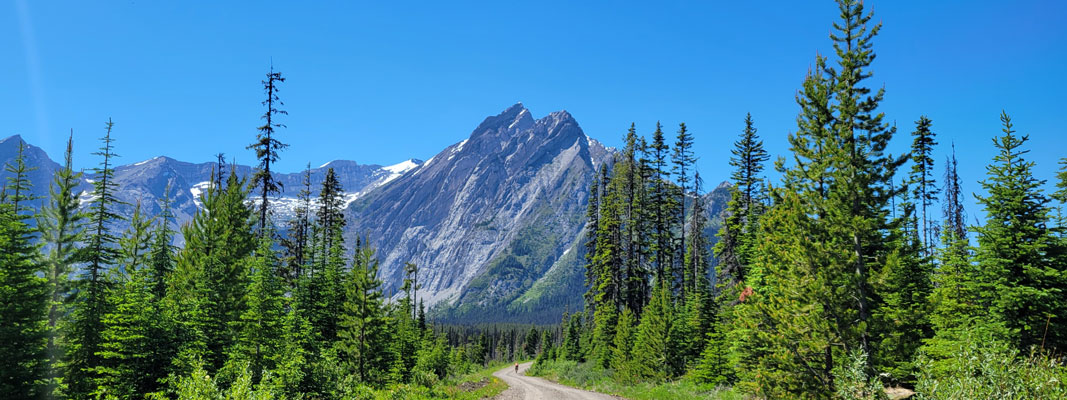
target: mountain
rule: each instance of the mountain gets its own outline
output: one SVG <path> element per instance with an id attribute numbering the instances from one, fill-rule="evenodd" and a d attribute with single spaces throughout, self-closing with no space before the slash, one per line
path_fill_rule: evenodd
<path id="1" fill-rule="evenodd" d="M 126 203 L 117 209 L 120 215 L 131 215 L 138 201 L 148 215 L 157 215 L 161 210 L 160 203 L 166 194 L 170 197 L 176 222 L 180 225 L 191 220 L 200 204 L 199 195 L 211 185 L 212 172 L 217 168 L 217 163 L 190 163 L 161 156 L 135 163 L 115 167 L 115 180 L 119 188 L 116 198 Z M 322 181 L 328 168 L 333 168 L 342 186 L 348 190 L 346 201 L 350 202 L 372 190 L 396 178 L 421 164 L 421 160 L 411 159 L 391 166 L 365 165 L 351 161 L 339 160 L 332 161 L 310 170 L 312 191 L 316 192 Z M 39 168 L 28 175 L 33 185 L 33 193 L 41 198 L 42 203 L 46 201 L 53 174 L 62 166 L 55 162 L 40 148 L 26 143 L 24 154 L 27 164 Z M 303 172 L 275 175 L 283 185 L 283 192 L 270 200 L 275 221 L 282 222 L 293 216 L 292 210 L 298 203 L 297 194 L 303 187 Z M 10 162 L 16 157 L 19 142 L 25 143 L 19 135 L 0 140 L 0 162 Z M 84 171 L 82 182 L 78 189 L 82 191 L 80 198 L 85 205 L 91 200 L 93 178 L 91 171 Z M 96 143 L 75 143 L 75 158 L 95 150 Z M 239 176 L 249 176 L 253 169 L 243 165 L 224 165 L 227 174 L 233 168 Z M 12 174 L 0 170 L 0 179 L 5 179 Z M 120 230 L 126 227 L 120 223 L 114 227 Z M 121 148 L 121 139 L 115 143 Z M 182 243 L 180 236 L 176 242 Z"/>
<path id="2" fill-rule="evenodd" d="M 418 265 L 419 298 L 431 307 L 432 317 L 441 322 L 516 322 L 555 323 L 564 311 L 577 311 L 583 307 L 584 279 L 584 224 L 590 183 L 599 166 L 610 162 L 616 152 L 587 136 L 570 113 L 560 110 L 537 119 L 520 103 L 486 119 L 463 140 L 448 147 L 425 162 L 411 159 L 390 166 L 366 165 L 339 159 L 311 169 L 313 193 L 318 191 L 327 168 L 333 168 L 347 194 L 345 212 L 348 219 L 345 235 L 350 244 L 364 236 L 377 251 L 386 294 L 396 296 L 405 279 L 403 266 L 409 261 Z M 179 224 L 190 220 L 199 205 L 198 195 L 208 188 L 216 163 L 188 163 L 163 156 L 115 168 L 120 199 L 131 204 L 117 211 L 128 216 L 139 199 L 151 216 L 159 212 L 159 200 L 169 195 Z M 303 180 L 303 172 L 275 175 L 285 186 L 282 194 L 271 200 L 272 212 L 277 223 L 291 218 Z M 27 163 L 40 168 L 31 175 L 36 195 L 46 196 L 52 173 L 59 168 L 40 148 L 26 146 Z M 712 223 L 707 229 L 713 239 L 729 196 L 729 186 L 723 184 L 702 198 Z M 13 160 L 20 136 L 0 140 L 0 163 Z M 80 158 L 96 147 L 96 143 L 75 143 L 75 157 Z M 251 166 L 226 166 L 227 174 L 233 168 L 239 176 L 250 176 Z M 88 194 L 92 177 L 88 173 L 81 187 Z"/>

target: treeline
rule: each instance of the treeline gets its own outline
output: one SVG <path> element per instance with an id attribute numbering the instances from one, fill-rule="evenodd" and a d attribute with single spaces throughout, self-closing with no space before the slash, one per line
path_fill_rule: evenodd
<path id="1" fill-rule="evenodd" d="M 277 94 L 283 77 L 272 69 L 264 83 L 266 112 L 253 145 L 261 164 L 249 181 L 220 159 L 193 220 L 180 228 L 185 247 L 172 247 L 176 233 L 168 199 L 162 199 L 160 215 L 148 216 L 137 203 L 131 216 L 118 214 L 114 169 L 113 123 L 108 121 L 99 152 L 100 166 L 91 171 L 93 188 L 85 205 L 77 188 L 83 176 L 72 168 L 73 140 L 68 140 L 64 165 L 54 176 L 47 199 L 33 199 L 22 152 L 5 168 L 10 174 L 0 196 L 0 399 L 213 398 L 365 398 L 375 396 L 376 390 L 403 385 L 426 388 L 495 360 L 532 357 L 543 333 L 530 327 L 487 330 L 438 329 L 427 322 L 422 301 L 416 298 L 418 267 L 409 263 L 400 299 L 392 302 L 382 291 L 375 252 L 362 237 L 350 249 L 342 238 L 344 191 L 331 168 L 314 196 L 309 169 L 300 194 L 300 205 L 282 236 L 271 221 L 268 200 L 281 189 L 269 171 L 286 145 L 277 140 L 281 102 Z M 122 220 L 128 228 L 121 233 L 113 228 Z"/>
<path id="2" fill-rule="evenodd" d="M 1047 196 L 1026 157 L 1028 136 L 1017 134 L 1007 113 L 1001 115 L 1002 133 L 991 141 L 997 152 L 980 184 L 986 195 L 977 197 L 985 214 L 984 224 L 967 225 L 963 190 L 954 153 L 938 173 L 932 148 L 937 144 L 932 121 L 923 115 L 915 123 L 910 151 L 894 155 L 886 150 L 898 132 L 879 109 L 885 90 L 866 86 L 874 56 L 873 40 L 881 28 L 858 0 L 838 0 L 840 16 L 831 35 L 834 51 L 831 57 L 817 56 L 795 98 L 800 107 L 796 131 L 788 136 L 790 153 L 772 164 L 781 178 L 773 184 L 762 175 L 769 157 L 749 115 L 731 157 L 733 192 L 714 253 L 719 263 L 711 285 L 700 201 L 700 177 L 692 173 L 691 137 L 683 123 L 671 150 L 659 125 L 648 142 L 630 127 L 624 148 L 592 184 L 588 216 L 586 311 L 563 318 L 561 347 L 538 358 L 583 361 L 610 372 L 620 382 L 655 382 L 683 378 L 710 385 L 728 386 L 760 398 L 882 398 L 884 385 L 912 387 L 924 398 L 1065 398 L 1063 351 L 1067 346 L 1067 222 L 1062 211 L 1067 198 L 1067 159 L 1063 160 L 1056 193 Z M 944 209 L 939 220 L 935 206 L 939 200 Z"/>

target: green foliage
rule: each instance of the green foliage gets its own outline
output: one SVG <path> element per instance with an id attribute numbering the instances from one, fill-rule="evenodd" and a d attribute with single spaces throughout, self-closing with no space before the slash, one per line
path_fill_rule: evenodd
<path id="1" fill-rule="evenodd" d="M 998 153 L 987 168 L 987 179 L 981 182 L 988 195 L 977 197 L 987 214 L 986 224 L 975 229 L 979 246 L 977 253 L 979 306 L 989 311 L 991 317 L 1002 322 L 1012 335 L 1011 342 L 1021 349 L 1037 346 L 1053 349 L 1063 349 L 1067 344 L 1067 309 L 1067 302 L 1062 301 L 1067 290 L 1067 266 L 1049 256 L 1061 252 L 1060 243 L 1049 228 L 1050 223 L 1048 198 L 1042 194 L 1041 187 L 1045 182 L 1033 176 L 1034 163 L 1023 158 L 1028 151 L 1022 148 L 1029 136 L 1017 136 L 1009 116 L 1002 112 L 1001 117 L 1004 135 L 993 140 Z"/>
<path id="2" fill-rule="evenodd" d="M 636 332 L 636 320 L 634 314 L 629 308 L 625 308 L 620 316 L 614 339 L 610 364 L 611 369 L 614 371 L 616 380 L 620 382 L 634 382 L 636 377 L 633 367 L 633 351 Z"/>
<path id="3" fill-rule="evenodd" d="M 286 344 L 282 341 L 285 337 L 286 310 L 287 302 L 284 296 L 284 286 L 278 274 L 279 263 L 272 247 L 270 239 L 260 238 L 258 247 L 247 264 L 252 272 L 252 278 L 244 299 L 246 306 L 237 323 L 240 325 L 237 338 L 227 363 L 232 367 L 235 362 L 241 365 L 251 373 L 252 382 L 257 384 L 262 380 L 264 372 L 276 369 L 278 364 L 283 361 L 281 357 Z"/>
<path id="4" fill-rule="evenodd" d="M 150 270 L 143 263 L 150 221 L 143 220 L 138 207 L 131 219 L 131 226 L 123 236 L 122 269 L 114 271 L 116 284 L 109 288 L 107 295 L 108 311 L 103 317 L 100 350 L 97 354 L 103 363 L 94 370 L 96 374 L 94 395 L 102 397 L 113 396 L 121 398 L 130 398 L 159 391 L 169 369 L 170 361 L 175 356 L 172 336 L 173 326 L 154 293 Z"/>
<path id="5" fill-rule="evenodd" d="M 921 371 L 916 388 L 917 399 L 942 399 L 946 400 L 983 399 L 1067 399 L 1067 368 L 1060 359 L 1038 352 L 1032 352 L 1027 356 L 1021 356 L 1014 346 L 989 336 L 979 334 L 964 334 L 953 348 L 954 357 L 937 365 L 928 357 L 920 357 L 919 362 Z"/>
<path id="6" fill-rule="evenodd" d="M 184 376 L 177 381 L 175 393 L 178 400 L 271 400 L 277 397 L 270 388 L 254 388 L 252 381 L 252 373 L 246 368 L 242 368 L 241 372 L 231 385 L 224 390 L 199 364 L 193 370 L 190 375 Z"/>
<path id="7" fill-rule="evenodd" d="M 238 322 L 247 308 L 246 297 L 249 279 L 249 269 L 246 263 L 256 246 L 251 226 L 251 210 L 244 200 L 247 196 L 244 182 L 231 173 L 225 187 L 213 187 L 204 194 L 201 200 L 204 206 L 182 230 L 186 243 L 184 248 L 177 254 L 175 268 L 167 293 L 169 303 L 179 324 L 178 342 L 181 350 L 179 363 L 190 369 L 193 360 L 202 359 L 205 370 L 214 373 L 225 363 L 227 351 L 237 342 L 241 326 Z"/>
<path id="8" fill-rule="evenodd" d="M 867 373 L 868 359 L 866 354 L 859 351 L 852 351 L 845 363 L 841 363 L 834 367 L 833 375 L 836 398 L 846 400 L 879 400 L 887 398 L 881 383 L 876 377 L 872 377 Z"/>
<path id="9" fill-rule="evenodd" d="M 682 380 L 661 383 L 629 381 L 620 380 L 617 373 L 599 368 L 589 363 L 578 363 L 571 361 L 559 360 L 561 361 L 546 361 L 538 368 L 531 368 L 526 374 L 542 377 L 566 385 L 618 396 L 628 399 L 655 400 L 676 400 L 699 399 L 736 400 L 751 398 L 735 390 Z"/>
<path id="10" fill-rule="evenodd" d="M 78 398 L 87 396 L 95 390 L 96 372 L 104 365 L 100 354 L 104 324 L 104 315 L 108 312 L 107 291 L 111 284 L 108 273 L 115 264 L 120 254 L 117 246 L 118 238 L 111 230 L 110 225 L 125 218 L 115 213 L 115 206 L 124 204 L 114 196 L 118 186 L 114 179 L 113 161 L 114 149 L 111 133 L 114 124 L 110 119 L 106 125 L 106 135 L 101 138 L 102 146 L 94 155 L 102 156 L 100 166 L 94 169 L 94 187 L 89 208 L 90 219 L 87 225 L 87 244 L 84 251 L 87 266 L 77 289 L 76 306 L 72 314 L 71 330 L 68 339 L 68 359 L 66 379 L 70 396 Z"/>
<path id="11" fill-rule="evenodd" d="M 0 197 L 0 398 L 33 398 L 50 389 L 41 386 L 46 370 L 46 351 L 48 292 L 47 281 L 40 276 L 40 267 L 35 261 L 38 248 L 33 242 L 34 230 L 27 223 L 29 216 L 24 213 L 29 194 L 30 184 L 26 176 L 28 169 L 24 163 L 22 150 L 24 145 L 20 143 L 19 152 L 14 164 L 7 165 L 5 169 L 13 174 L 3 187 Z"/>
<path id="12" fill-rule="evenodd" d="M 664 282 L 660 282 L 656 286 L 650 302 L 641 316 L 641 320 L 638 326 L 633 349 L 633 369 L 636 376 L 649 381 L 656 382 L 662 381 L 668 377 L 669 371 L 668 357 L 671 344 L 669 340 L 673 313 L 669 290 Z"/>
<path id="13" fill-rule="evenodd" d="M 57 170 L 49 189 L 48 203 L 36 217 L 36 220 L 42 246 L 41 268 L 47 281 L 48 300 L 47 341 L 46 353 L 48 357 L 47 366 L 47 383 L 49 387 L 46 392 L 53 395 L 58 391 L 62 374 L 62 341 L 66 333 L 64 327 L 69 311 L 69 301 L 73 295 L 71 277 L 75 266 L 84 255 L 78 247 L 84 236 L 85 213 L 81 212 L 78 199 L 82 192 L 77 189 L 83 173 L 73 171 L 72 155 L 73 151 L 72 135 L 68 139 L 62 168 Z"/>
<path id="14" fill-rule="evenodd" d="M 389 349 L 390 334 L 388 330 L 389 318 L 384 315 L 380 290 L 381 282 L 377 279 L 378 261 L 374 256 L 374 250 L 368 247 L 356 248 L 355 260 L 346 283 L 346 295 L 338 335 L 337 347 L 346 371 L 361 381 L 380 386 L 390 380 L 389 374 L 396 355 Z"/>
<path id="15" fill-rule="evenodd" d="M 581 337 L 583 329 L 582 318 L 583 314 L 577 313 L 568 317 L 565 313 L 564 318 L 563 335 L 562 342 L 559 349 L 559 358 L 574 361 L 580 361 L 584 360 L 584 349 L 581 344 Z"/>

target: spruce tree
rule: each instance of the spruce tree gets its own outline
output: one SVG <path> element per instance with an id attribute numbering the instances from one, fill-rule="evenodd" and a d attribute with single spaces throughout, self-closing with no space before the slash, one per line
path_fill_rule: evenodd
<path id="1" fill-rule="evenodd" d="M 274 370 L 279 364 L 285 361 L 280 358 L 286 345 L 282 340 L 285 338 L 286 309 L 285 288 L 277 272 L 279 262 L 272 248 L 273 243 L 267 234 L 258 240 L 258 247 L 248 261 L 252 271 L 252 278 L 249 286 L 245 293 L 246 306 L 237 323 L 241 326 L 233 349 L 229 350 L 229 366 L 247 365 L 253 384 L 259 384 L 266 372 Z"/>
<path id="2" fill-rule="evenodd" d="M 284 104 L 277 95 L 279 84 L 286 81 L 280 72 L 275 72 L 272 65 L 266 80 L 261 81 L 267 98 L 261 103 L 268 108 L 261 118 L 265 124 L 257 128 L 258 131 L 256 141 L 248 146 L 247 149 L 254 149 L 259 162 L 258 167 L 251 179 L 250 190 L 260 189 L 259 218 L 259 232 L 261 236 L 265 230 L 268 222 L 268 197 L 272 194 L 281 193 L 282 184 L 275 179 L 271 173 L 271 165 L 278 161 L 278 152 L 289 146 L 276 139 L 275 129 L 286 127 L 275 119 L 280 115 L 287 115 L 287 112 L 278 108 Z M 218 176 L 222 175 L 221 169 Z"/>
<path id="3" fill-rule="evenodd" d="M 121 250 L 117 267 L 111 271 L 113 284 L 107 292 L 108 310 L 102 320 L 103 325 L 101 350 L 98 354 L 102 359 L 102 366 L 97 369 L 95 396 L 104 397 L 133 398 L 162 390 L 162 381 L 167 377 L 171 360 L 175 354 L 171 334 L 173 330 L 169 317 L 161 307 L 161 303 L 155 294 L 154 270 L 148 266 L 147 247 L 151 239 L 149 233 L 151 221 L 143 218 L 139 202 L 121 239 Z"/>
<path id="4" fill-rule="evenodd" d="M 874 286 L 895 248 L 894 242 L 887 239 L 894 224 L 889 219 L 890 199 L 896 194 L 891 181 L 898 167 L 907 159 L 886 154 L 886 149 L 895 132 L 877 109 L 885 92 L 864 87 L 874 55 L 871 42 L 880 28 L 857 0 L 840 0 L 840 19 L 831 35 L 836 55 L 836 67 L 828 66 L 825 59 L 819 56 L 797 97 L 801 110 L 797 132 L 788 136 L 795 164 L 788 169 L 781 160 L 777 165 L 783 176 L 783 187 L 772 190 L 775 206 L 764 216 L 756 265 L 764 274 L 762 288 L 749 295 L 758 311 L 755 321 L 746 322 L 758 326 L 757 346 L 767 349 L 759 358 L 759 389 L 768 396 L 827 395 L 834 392 L 833 370 L 854 352 L 875 356 L 879 332 L 873 318 L 882 301 Z"/>
<path id="5" fill-rule="evenodd" d="M 620 315 L 615 333 L 610 364 L 616 380 L 623 383 L 633 383 L 635 378 L 634 374 L 633 357 L 634 340 L 636 335 L 636 327 L 637 323 L 635 314 L 628 308 L 624 308 Z"/>
<path id="6" fill-rule="evenodd" d="M 226 352 L 236 342 L 239 332 L 239 320 L 246 307 L 245 296 L 250 270 L 245 263 L 256 247 L 252 225 L 252 211 L 245 202 L 248 193 L 243 179 L 238 179 L 232 169 L 225 188 L 212 188 L 202 195 L 203 208 L 198 210 L 192 221 L 181 228 L 187 244 L 176 256 L 175 268 L 167 294 L 181 323 L 179 338 L 182 358 L 176 362 L 184 368 L 191 368 L 199 357 L 203 362 L 203 367 L 213 373 L 222 366 L 226 358 Z"/>
<path id="7" fill-rule="evenodd" d="M 344 191 L 334 172 L 333 168 L 329 168 L 326 173 L 319 195 L 319 208 L 317 212 L 317 217 L 318 223 L 322 230 L 322 248 L 328 250 L 332 248 L 335 242 L 336 232 L 342 230 L 346 223 L 343 213 L 344 199 Z M 324 258 L 329 256 L 323 253 Z"/>
<path id="8" fill-rule="evenodd" d="M 118 186 L 114 179 L 113 158 L 119 156 L 113 152 L 114 147 L 111 135 L 114 123 L 108 119 L 105 136 L 101 138 L 102 146 L 94 155 L 102 156 L 101 165 L 93 170 L 94 179 L 92 197 L 89 207 L 88 235 L 85 250 L 86 266 L 78 287 L 68 348 L 69 361 L 65 380 L 68 384 L 69 396 L 77 398 L 84 398 L 94 391 L 95 371 L 104 364 L 99 354 L 102 341 L 101 334 L 104 329 L 103 317 L 108 313 L 107 290 L 111 284 L 108 273 L 115 264 L 120 254 L 116 245 L 118 239 L 111 230 L 111 225 L 125 218 L 115 212 L 115 208 L 123 203 L 115 196 Z"/>
<path id="9" fill-rule="evenodd" d="M 0 398 L 32 398 L 45 395 L 48 388 L 41 385 L 46 377 L 46 351 L 48 292 L 47 281 L 40 276 L 40 267 L 36 260 L 36 253 L 40 250 L 34 243 L 35 230 L 27 223 L 30 217 L 28 203 L 32 198 L 27 173 L 31 170 L 24 162 L 24 143 L 20 142 L 14 163 L 5 165 L 5 170 L 11 174 L 0 193 L 0 356 Z"/>
<path id="10" fill-rule="evenodd" d="M 152 233 L 151 244 L 148 257 L 149 278 L 153 287 L 153 294 L 157 300 L 165 299 L 166 295 L 168 277 L 174 267 L 174 255 L 176 248 L 172 244 L 174 232 L 171 227 L 174 218 L 171 208 L 170 188 L 169 184 L 160 203 L 161 212 L 156 223 L 156 230 Z"/>
<path id="11" fill-rule="evenodd" d="M 745 115 L 745 127 L 731 152 L 730 165 L 735 169 L 730 173 L 734 186 L 727 208 L 725 224 L 719 234 L 721 240 L 716 244 L 715 251 L 720 261 L 717 281 L 721 291 L 732 296 L 737 296 L 732 289 L 739 283 L 744 282 L 755 245 L 755 231 L 758 218 L 761 213 L 764 194 L 762 173 L 765 163 L 769 158 L 758 135 L 750 113 Z"/>
<path id="12" fill-rule="evenodd" d="M 986 224 L 976 229 L 979 248 L 976 256 L 980 271 L 978 292 L 982 294 L 979 305 L 990 312 L 991 319 L 1002 321 L 1009 331 L 1007 340 L 1023 351 L 1035 345 L 1047 349 L 1063 349 L 1067 342 L 1067 325 L 1060 316 L 1067 315 L 1067 304 L 1061 300 L 1067 289 L 1067 266 L 1060 264 L 1049 255 L 1059 253 L 1059 244 L 1050 228 L 1049 201 L 1040 188 L 1046 183 L 1033 177 L 1034 163 L 1023 158 L 1030 151 L 1022 149 L 1029 139 L 1028 135 L 1017 136 L 1008 113 L 1002 112 L 1003 135 L 992 140 L 999 152 L 987 168 L 987 178 L 980 183 L 988 195 L 977 197 L 987 214 Z"/>
<path id="13" fill-rule="evenodd" d="M 929 223 L 927 210 L 937 201 L 940 190 L 936 185 L 936 181 L 933 177 L 934 161 L 932 154 L 934 146 L 938 144 L 935 139 L 936 134 L 931 131 L 932 120 L 922 115 L 916 123 L 916 129 L 912 132 L 913 140 L 910 159 L 913 163 L 909 178 L 914 188 L 913 194 L 917 207 L 920 235 L 922 239 L 922 257 L 930 257 L 934 244 L 936 228 Z"/>
<path id="14" fill-rule="evenodd" d="M 118 243 L 119 251 L 118 264 L 125 269 L 120 273 L 126 274 L 130 274 L 134 268 L 141 268 L 147 261 L 150 255 L 150 241 L 152 220 L 148 219 L 144 214 L 139 200 L 134 206 L 134 210 L 128 221 L 129 227 L 119 239 Z"/>
<path id="15" fill-rule="evenodd" d="M 624 285 L 621 291 L 624 305 L 637 315 L 648 301 L 649 284 L 648 283 L 649 275 L 646 263 L 649 249 L 647 230 L 649 220 L 648 215 L 647 189 L 645 185 L 644 173 L 646 169 L 638 154 L 641 150 L 641 145 L 634 125 L 632 124 L 625 137 L 626 146 L 624 150 L 622 163 L 616 164 L 617 174 L 624 182 L 624 222 L 625 227 L 623 269 Z"/>
<path id="16" fill-rule="evenodd" d="M 390 369 L 394 362 L 389 351 L 388 317 L 383 313 L 383 301 L 380 289 L 381 281 L 377 279 L 378 262 L 373 249 L 365 246 L 356 248 L 355 258 L 346 283 L 346 299 L 343 307 L 344 312 L 341 316 L 337 347 L 341 354 L 341 359 L 348 372 L 356 376 L 360 381 L 374 385 L 380 385 L 388 382 Z"/>
<path id="17" fill-rule="evenodd" d="M 691 192 L 689 172 L 694 169 L 694 165 L 696 161 L 692 148 L 693 144 L 693 135 L 689 133 L 685 123 L 680 123 L 672 157 L 673 167 L 672 171 L 676 178 L 680 195 L 678 201 L 679 206 L 678 227 L 679 237 L 678 256 L 683 257 L 687 253 L 686 230 L 686 201 Z M 685 299 L 687 292 L 685 274 L 686 268 L 680 268 L 675 279 L 681 282 L 680 298 Z"/>
<path id="18" fill-rule="evenodd" d="M 310 164 L 308 164 L 303 174 L 302 187 L 297 196 L 299 203 L 295 210 L 296 217 L 289 224 L 289 236 L 281 240 L 281 246 L 285 249 L 284 258 L 286 267 L 285 275 L 291 288 L 295 287 L 297 280 L 302 276 L 307 254 L 311 221 L 312 206 L 311 193 L 311 179 Z"/>
<path id="19" fill-rule="evenodd" d="M 605 181 L 600 197 L 595 253 L 590 261 L 590 267 L 596 271 L 594 285 L 591 291 L 595 290 L 590 308 L 593 312 L 592 358 L 602 367 L 609 367 L 615 327 L 621 303 L 620 290 L 623 278 L 622 246 L 621 241 L 622 232 L 621 221 L 623 208 L 619 185 L 621 180 L 616 177 Z"/>
<path id="20" fill-rule="evenodd" d="M 669 219 L 673 214 L 675 207 L 674 198 L 671 194 L 672 189 L 669 182 L 670 176 L 666 166 L 669 147 L 666 143 L 661 124 L 657 123 L 650 148 L 651 161 L 650 165 L 651 181 L 650 199 L 653 217 L 652 226 L 652 250 L 654 254 L 656 280 L 660 281 L 672 279 L 673 256 L 674 252 L 671 228 L 673 219 Z M 675 283 L 671 282 L 670 289 L 674 288 Z"/>
<path id="21" fill-rule="evenodd" d="M 586 262 L 585 267 L 585 284 L 588 288 L 584 296 L 586 306 L 595 312 L 598 275 L 598 270 L 594 261 L 597 254 L 597 244 L 600 236 L 603 232 L 599 229 L 600 200 L 603 189 L 603 184 L 608 178 L 608 172 L 606 166 L 602 164 L 594 175 L 590 188 L 589 199 L 587 204 L 584 245 Z"/>
<path id="22" fill-rule="evenodd" d="M 708 272 L 710 267 L 711 257 L 708 250 L 709 246 L 708 239 L 704 232 L 708 222 L 702 192 L 703 182 L 698 172 L 694 176 L 693 193 L 694 197 L 692 215 L 689 221 L 689 225 L 685 227 L 689 232 L 691 246 L 687 249 L 684 262 L 686 273 L 686 283 L 688 287 L 688 292 L 710 297 L 710 283 L 708 279 Z"/>
<path id="23" fill-rule="evenodd" d="M 668 358 L 670 352 L 669 343 L 671 324 L 673 317 L 671 295 L 666 282 L 660 280 L 653 291 L 651 300 L 642 314 L 640 324 L 638 325 L 632 353 L 633 357 L 633 373 L 639 378 L 654 382 L 660 382 L 667 378 L 669 369 Z"/>
<path id="24" fill-rule="evenodd" d="M 875 318 L 878 322 L 880 335 L 877 350 L 878 368 L 895 384 L 913 384 L 919 371 L 915 363 L 919 348 L 925 339 L 933 335 L 929 319 L 929 296 L 933 288 L 931 281 L 934 265 L 931 259 L 925 255 L 922 239 L 921 217 L 917 214 L 920 208 L 914 203 L 909 190 L 909 183 L 901 184 L 899 205 L 901 209 L 896 228 L 886 240 L 892 240 L 897 250 L 889 255 L 881 277 L 876 287 L 885 303 L 875 311 Z M 920 184 L 921 180 L 908 177 L 911 184 Z M 914 201 L 922 201 L 920 197 Z"/>
<path id="25" fill-rule="evenodd" d="M 79 208 L 81 191 L 77 190 L 83 173 L 73 171 L 72 155 L 73 143 L 72 134 L 68 138 L 63 167 L 56 171 L 49 189 L 48 203 L 37 217 L 37 225 L 42 245 L 42 266 L 47 282 L 49 298 L 48 302 L 47 371 L 47 392 L 50 398 L 58 395 L 63 360 L 62 341 L 65 336 L 64 324 L 69 314 L 68 302 L 73 294 L 70 276 L 83 255 L 77 246 L 82 242 L 86 215 Z"/>

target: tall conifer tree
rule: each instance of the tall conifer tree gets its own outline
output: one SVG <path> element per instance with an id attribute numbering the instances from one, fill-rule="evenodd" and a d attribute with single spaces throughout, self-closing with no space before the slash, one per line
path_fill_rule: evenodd
<path id="1" fill-rule="evenodd" d="M 256 129 L 259 131 L 255 142 L 246 148 L 255 150 L 259 165 L 251 180 L 251 190 L 260 189 L 259 217 L 259 231 L 261 236 L 265 231 L 268 220 L 268 197 L 272 194 L 280 193 L 282 189 L 282 184 L 276 180 L 271 173 L 271 167 L 278 159 L 278 152 L 289 146 L 276 139 L 276 129 L 286 127 L 275 119 L 280 115 L 287 115 L 287 112 L 278 108 L 284 104 L 277 95 L 279 84 L 286 81 L 280 72 L 275 72 L 272 65 L 266 80 L 261 81 L 267 98 L 261 104 L 268 107 L 262 118 L 266 123 Z M 220 168 L 219 176 L 223 175 Z"/>
<path id="2" fill-rule="evenodd" d="M 1059 245 L 1050 228 L 1049 201 L 1040 188 L 1046 183 L 1033 177 L 1034 163 L 1023 158 L 1029 151 L 1022 148 L 1029 139 L 1028 135 L 1017 136 L 1008 113 L 1002 112 L 1003 135 L 992 140 L 999 152 L 987 169 L 987 178 L 980 183 L 988 194 L 977 198 L 987 213 L 986 224 L 976 229 L 979 246 L 977 260 L 980 267 L 979 288 L 982 298 L 979 304 L 991 312 L 993 319 L 999 319 L 1009 331 L 1007 340 L 1024 350 L 1034 345 L 1049 349 L 1063 349 L 1067 342 L 1067 325 L 1060 316 L 1067 315 L 1067 304 L 1063 300 L 1063 293 L 1067 293 L 1067 266 L 1060 264 L 1049 256 L 1059 252 Z"/>
<path id="3" fill-rule="evenodd" d="M 937 143 L 935 139 L 936 135 L 931 129 L 932 121 L 923 115 L 916 123 L 916 129 L 912 132 L 913 140 L 911 155 L 912 167 L 909 180 L 914 189 L 913 197 L 917 206 L 920 235 L 922 239 L 922 252 L 924 257 L 930 257 L 934 244 L 936 228 L 928 222 L 928 209 L 937 201 L 940 190 L 937 186 L 935 178 L 933 178 L 934 170 L 933 148 Z"/>
<path id="4" fill-rule="evenodd" d="M 31 184 L 26 173 L 33 170 L 25 165 L 24 152 L 25 144 L 21 141 L 13 164 L 5 164 L 5 170 L 10 174 L 0 193 L 0 398 L 32 398 L 43 395 L 49 389 L 41 385 L 45 377 L 48 293 L 45 279 L 40 276 L 40 267 L 35 258 L 39 250 L 34 243 L 35 230 L 28 224 L 30 216 Z"/>
<path id="5" fill-rule="evenodd" d="M 104 315 L 109 311 L 106 296 L 111 283 L 107 273 L 115 264 L 119 255 L 119 250 L 116 245 L 118 239 L 111 229 L 112 224 L 125 219 L 114 210 L 117 206 L 123 204 L 116 196 L 118 186 L 114 179 L 113 158 L 118 156 L 115 152 L 111 135 L 114 123 L 109 119 L 106 125 L 106 135 L 101 138 L 102 146 L 94 155 L 102 157 L 99 167 L 93 169 L 94 185 L 89 211 L 88 235 L 86 249 L 86 267 L 79 284 L 69 345 L 69 361 L 66 379 L 71 397 L 79 398 L 87 396 L 94 390 L 96 369 L 102 366 L 103 361 L 100 356 Z"/>
<path id="6" fill-rule="evenodd" d="M 49 396 L 57 395 L 59 379 L 62 375 L 62 358 L 61 341 L 65 335 L 63 326 L 69 311 L 68 304 L 72 291 L 70 276 L 79 262 L 82 255 L 78 247 L 83 237 L 85 215 L 79 208 L 81 191 L 77 190 L 83 173 L 73 171 L 72 155 L 73 143 L 72 134 L 68 138 L 63 167 L 57 171 L 49 188 L 49 201 L 37 217 L 37 224 L 43 246 L 42 265 L 48 285 L 49 301 L 48 310 L 47 383 Z"/>

